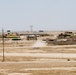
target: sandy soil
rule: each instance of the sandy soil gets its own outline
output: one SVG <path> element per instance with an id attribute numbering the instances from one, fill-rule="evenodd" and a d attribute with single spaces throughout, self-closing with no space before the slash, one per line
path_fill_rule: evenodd
<path id="1" fill-rule="evenodd" d="M 24 42 L 17 42 L 9 44 L 5 44 L 5 60 L 6 61 L 2 62 L 3 57 L 2 56 L 2 44 L 0 44 L 0 75 L 76 75 L 76 45 L 68 45 L 54 46 L 38 47 L 32 47 L 32 45 L 37 41 L 27 41 L 29 42 L 25 41 L 27 42 L 22 43 Z"/>
<path id="2" fill-rule="evenodd" d="M 44 53 L 5 53 L 5 56 L 20 56 L 33 57 L 45 57 L 49 58 L 47 57 L 54 58 L 76 58 L 76 54 L 71 54 L 67 53 L 69 54 L 63 53 L 46 53 L 48 54 Z M 2 53 L 0 53 L 0 56 L 2 56 Z"/>

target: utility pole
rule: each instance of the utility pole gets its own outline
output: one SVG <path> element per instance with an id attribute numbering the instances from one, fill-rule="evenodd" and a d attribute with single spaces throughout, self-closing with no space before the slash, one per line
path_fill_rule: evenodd
<path id="1" fill-rule="evenodd" d="M 4 49 L 4 29 L 2 27 L 2 38 L 3 50 L 3 58 L 2 62 L 6 61 L 5 60 Z"/>

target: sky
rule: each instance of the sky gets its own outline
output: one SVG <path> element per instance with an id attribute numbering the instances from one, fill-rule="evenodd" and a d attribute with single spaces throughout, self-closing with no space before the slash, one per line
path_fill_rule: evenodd
<path id="1" fill-rule="evenodd" d="M 1 31 L 3 26 L 4 30 L 19 31 L 26 31 L 30 30 L 30 26 L 32 25 L 33 31 L 42 30 L 48 30 L 46 31 L 50 30 L 51 31 L 56 30 L 54 31 L 59 30 L 76 30 L 76 0 L 0 0 L 0 31 Z"/>

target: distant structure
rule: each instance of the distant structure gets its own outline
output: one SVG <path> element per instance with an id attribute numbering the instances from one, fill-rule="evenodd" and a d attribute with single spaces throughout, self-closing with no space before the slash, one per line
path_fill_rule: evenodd
<path id="1" fill-rule="evenodd" d="M 33 32 L 33 25 L 30 25 L 31 32 Z"/>
<path id="2" fill-rule="evenodd" d="M 37 36 L 35 35 L 28 35 L 27 38 L 27 40 L 37 40 Z"/>
<path id="3" fill-rule="evenodd" d="M 7 34 L 10 34 L 11 31 L 9 30 L 7 30 Z"/>

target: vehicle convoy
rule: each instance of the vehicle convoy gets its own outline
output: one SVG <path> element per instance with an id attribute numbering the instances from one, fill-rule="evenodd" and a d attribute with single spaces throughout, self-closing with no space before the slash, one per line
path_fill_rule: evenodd
<path id="1" fill-rule="evenodd" d="M 55 45 L 72 45 L 76 44 L 76 35 L 75 35 L 71 32 L 66 32 L 64 33 L 60 33 L 57 37 L 56 39 L 46 39 L 46 41 L 50 46 L 50 44 Z"/>

